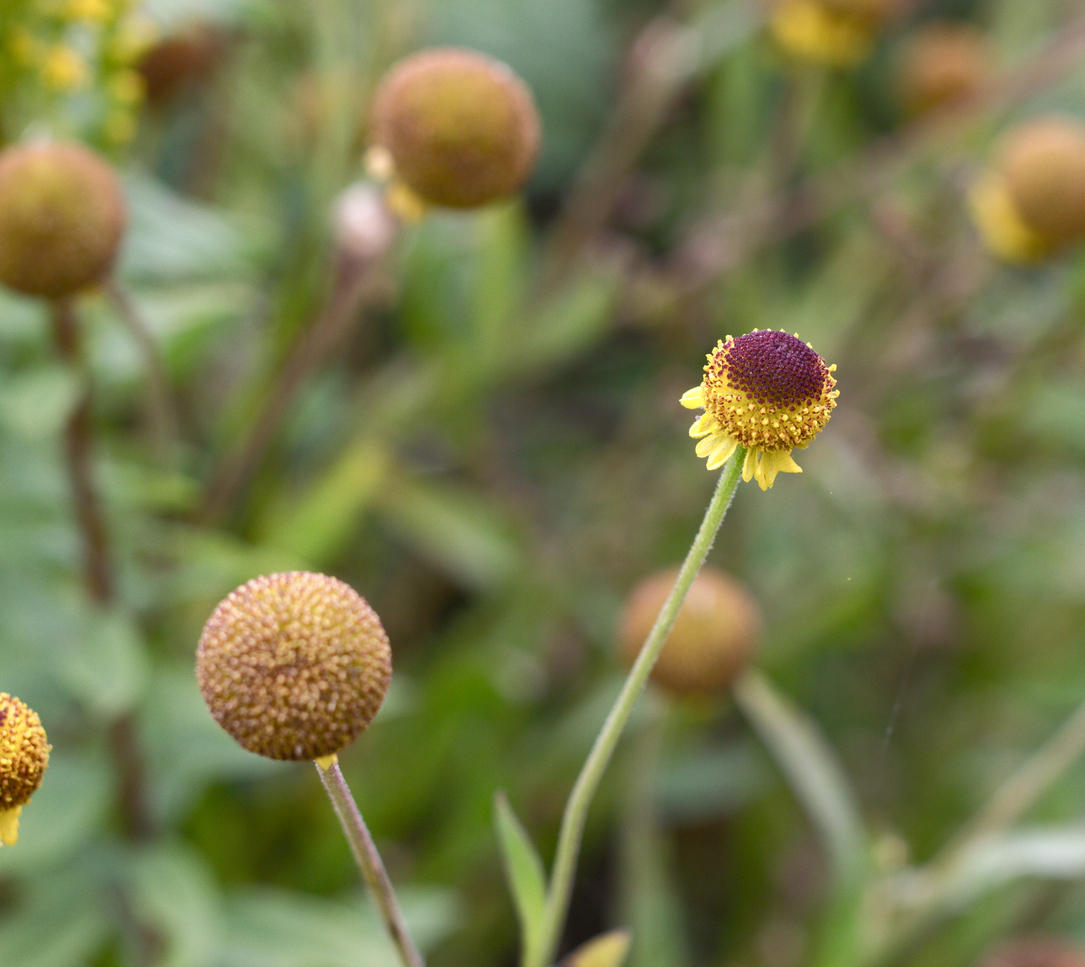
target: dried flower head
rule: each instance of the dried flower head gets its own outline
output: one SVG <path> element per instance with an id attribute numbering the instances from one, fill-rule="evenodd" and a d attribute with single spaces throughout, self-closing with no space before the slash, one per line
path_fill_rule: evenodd
<path id="1" fill-rule="evenodd" d="M 973 26 L 963 23 L 935 23 L 917 32 L 904 49 L 898 68 L 898 84 L 902 103 L 911 114 L 922 114 L 975 97 L 986 85 L 991 75 L 991 55 L 985 35 Z"/>
<path id="2" fill-rule="evenodd" d="M 529 90 L 519 77 L 503 63 L 473 51 L 453 48 L 436 48 L 413 54 L 393 66 L 380 83 L 373 106 L 373 140 L 391 156 L 396 178 L 427 204 L 456 208 L 476 207 L 517 192 L 530 173 L 540 144 L 539 116 Z"/>
<path id="3" fill-rule="evenodd" d="M 1061 939 L 1051 938 L 1035 938 L 1015 942 L 999 948 L 982 961 L 982 967 L 1085 967 L 1085 948 Z"/>
<path id="4" fill-rule="evenodd" d="M 380 708 L 391 678 L 391 655 L 387 636 L 375 611 L 350 586 L 334 578 L 310 572 L 288 572 L 255 578 L 235 590 L 217 606 L 203 629 L 197 652 L 197 681 L 214 719 L 245 749 L 273 759 L 294 761 L 334 756 L 364 730 Z"/>
<path id="5" fill-rule="evenodd" d="M 993 167 L 975 183 L 970 196 L 973 217 L 988 247 L 997 255 L 1008 260 L 1021 262 L 1036 261 L 1061 250 L 1085 237 L 1085 126 L 1075 119 L 1053 116 L 1031 121 L 1012 130 L 1003 142 Z"/>
<path id="6" fill-rule="evenodd" d="M 653 680 L 668 691 L 681 696 L 708 695 L 725 691 L 748 666 L 760 638 L 762 622 L 760 609 L 750 593 L 742 584 L 720 571 L 704 567 L 693 582 L 652 673 Z M 675 582 L 679 571 L 675 568 L 652 575 L 636 586 L 627 601 L 620 621 L 619 646 L 623 659 L 630 664 L 635 660 Z"/>
<path id="7" fill-rule="evenodd" d="M 755 330 L 736 339 L 729 335 L 708 355 L 702 384 L 687 391 L 679 402 L 688 409 L 703 408 L 705 412 L 690 426 L 690 436 L 699 440 L 695 453 L 706 460 L 710 471 L 722 466 L 740 446 L 747 450 L 742 472 L 745 481 L 755 478 L 763 491 L 772 487 L 778 472 L 802 473 L 791 455 L 793 449 L 805 447 L 828 422 L 839 394 L 835 387 L 835 364 L 829 365 L 806 343 L 785 331 Z"/>
<path id="8" fill-rule="evenodd" d="M 14 845 L 18 838 L 18 821 L 21 810 L 41 784 L 49 760 L 50 746 L 38 715 L 19 699 L 5 692 L 0 692 L 0 844 Z"/>
<path id="9" fill-rule="evenodd" d="M 894 12 L 895 0 L 776 0 L 769 21 L 769 27 L 773 37 L 782 50 L 799 59 L 834 67 L 850 67 L 858 63 L 868 55 L 882 27 Z"/>
<path id="10" fill-rule="evenodd" d="M 45 143 L 11 147 L 0 152 L 0 283 L 22 294 L 52 298 L 66 297 L 101 280 L 108 273 L 117 254 L 125 223 L 125 205 L 114 170 L 94 153 L 77 144 Z"/>

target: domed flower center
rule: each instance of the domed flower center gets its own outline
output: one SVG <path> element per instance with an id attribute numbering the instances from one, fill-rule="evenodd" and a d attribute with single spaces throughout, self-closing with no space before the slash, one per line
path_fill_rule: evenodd
<path id="1" fill-rule="evenodd" d="M 705 407 L 723 429 L 744 447 L 772 451 L 804 446 L 824 426 L 835 403 L 835 381 L 822 358 L 804 342 L 788 332 L 758 331 L 719 343 L 708 359 L 703 385 Z"/>

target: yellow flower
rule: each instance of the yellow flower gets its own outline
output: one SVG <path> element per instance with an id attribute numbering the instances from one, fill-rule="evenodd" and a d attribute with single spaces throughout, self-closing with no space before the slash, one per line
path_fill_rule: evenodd
<path id="1" fill-rule="evenodd" d="M 806 343 L 784 331 L 756 330 L 736 339 L 729 335 L 708 354 L 702 384 L 687 391 L 679 401 L 687 408 L 706 410 L 690 427 L 690 436 L 699 440 L 695 453 L 707 461 L 708 470 L 720 468 L 741 446 L 747 450 L 742 470 L 743 480 L 755 479 L 763 491 L 773 486 L 777 473 L 802 473 L 792 457 L 792 450 L 804 448 L 828 422 L 837 398 L 835 364 L 829 365 Z"/>
<path id="2" fill-rule="evenodd" d="M 0 692 L 0 844 L 14 845 L 18 838 L 18 822 L 22 807 L 39 787 L 48 763 L 50 749 L 45 732 L 36 713 L 17 698 L 5 692 Z"/>
<path id="3" fill-rule="evenodd" d="M 1075 118 L 1052 116 L 1032 120 L 1011 130 L 1002 143 L 995 164 L 972 185 L 968 199 L 973 218 L 986 245 L 997 256 L 1008 261 L 1024 263 L 1038 261 L 1085 238 L 1085 127 Z"/>
<path id="4" fill-rule="evenodd" d="M 45 54 L 41 66 L 42 76 L 47 86 L 56 90 L 65 91 L 77 90 L 86 84 L 89 76 L 86 63 L 78 53 L 70 47 L 61 44 L 53 47 Z"/>
<path id="5" fill-rule="evenodd" d="M 114 4 L 109 0 L 69 0 L 66 10 L 67 17 L 72 20 L 100 24 L 107 22 L 114 14 Z"/>
<path id="6" fill-rule="evenodd" d="M 860 62 L 869 54 L 879 29 L 889 12 L 889 5 L 881 0 L 779 0 L 769 20 L 769 29 L 778 45 L 786 52 L 801 59 L 836 67 L 850 67 Z"/>

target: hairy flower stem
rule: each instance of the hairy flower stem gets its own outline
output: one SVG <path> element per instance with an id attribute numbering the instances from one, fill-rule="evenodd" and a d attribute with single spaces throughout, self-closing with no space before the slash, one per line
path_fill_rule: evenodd
<path id="1" fill-rule="evenodd" d="M 740 447 L 724 467 L 702 522 L 678 574 L 675 583 L 638 655 L 570 793 L 561 824 L 539 943 L 523 967 L 548 967 L 556 954 L 568 906 L 588 809 L 625 726 L 656 662 L 690 587 L 705 561 L 735 493 L 746 451 Z"/>
<path id="2" fill-rule="evenodd" d="M 409 935 L 406 923 L 397 901 L 392 884 L 373 840 L 336 760 L 326 769 L 318 762 L 313 763 L 338 817 L 355 859 L 366 882 L 378 904 L 386 927 L 405 967 L 424 967 L 424 960 Z"/>

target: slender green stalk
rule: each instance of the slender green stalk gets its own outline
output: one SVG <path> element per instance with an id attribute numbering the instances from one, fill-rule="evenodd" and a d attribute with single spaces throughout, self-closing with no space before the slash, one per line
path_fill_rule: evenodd
<path id="1" fill-rule="evenodd" d="M 327 770 L 319 763 L 313 763 L 338 817 L 355 859 L 364 878 L 378 904 L 386 927 L 405 967 L 424 967 L 424 960 L 411 939 L 391 882 L 372 837 L 358 808 L 337 762 L 333 762 Z"/>
<path id="2" fill-rule="evenodd" d="M 673 587 L 640 651 L 571 791 L 562 820 L 540 938 L 534 957 L 524 967 L 547 967 L 555 956 L 567 911 L 588 809 L 615 748 L 664 644 L 689 589 L 712 547 L 717 532 L 729 508 L 739 481 L 745 450 L 739 448 L 722 471 L 713 496 Z"/>

